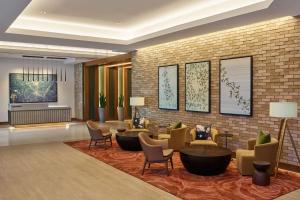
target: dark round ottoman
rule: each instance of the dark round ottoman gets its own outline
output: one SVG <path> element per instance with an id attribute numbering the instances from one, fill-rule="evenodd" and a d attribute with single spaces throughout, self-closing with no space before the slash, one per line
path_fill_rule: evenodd
<path id="1" fill-rule="evenodd" d="M 253 175 L 252 182 L 254 184 L 261 186 L 265 186 L 270 185 L 270 176 L 267 172 L 267 171 L 271 165 L 270 162 L 262 161 L 254 161 L 253 164 L 255 170 Z"/>
<path id="2" fill-rule="evenodd" d="M 139 140 L 138 135 L 139 131 L 128 131 L 124 132 L 120 132 L 116 133 L 116 140 L 118 144 L 123 150 L 132 151 L 141 151 L 142 149 Z M 151 136 L 151 135 L 149 132 L 148 134 Z"/>
<path id="3" fill-rule="evenodd" d="M 184 166 L 189 172 L 194 174 L 207 176 L 216 175 L 223 173 L 226 169 L 230 162 L 232 153 L 229 149 L 224 148 L 210 145 L 200 145 L 198 146 L 193 146 L 185 148 L 181 150 L 180 151 L 180 157 L 182 162 Z"/>

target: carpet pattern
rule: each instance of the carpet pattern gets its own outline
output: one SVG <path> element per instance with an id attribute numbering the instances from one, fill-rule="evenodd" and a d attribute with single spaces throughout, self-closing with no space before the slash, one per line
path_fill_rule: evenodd
<path id="1" fill-rule="evenodd" d="M 127 173 L 138 178 L 163 190 L 183 199 L 192 200 L 202 199 L 217 200 L 264 200 L 273 199 L 296 189 L 300 188 L 300 174 L 284 170 L 280 170 L 277 178 L 271 178 L 271 185 L 264 187 L 253 185 L 251 177 L 241 176 L 236 168 L 234 161 L 231 162 L 225 173 L 217 176 L 200 176 L 191 174 L 185 170 L 180 160 L 179 153 L 175 153 L 173 158 L 174 168 L 171 172 L 170 176 L 165 176 L 164 164 L 152 164 L 150 169 L 146 169 L 144 176 L 141 175 L 141 171 L 144 159 L 144 156 L 142 152 L 130 152 L 121 150 L 119 146 L 114 141 L 113 147 L 106 150 L 100 147 L 92 147 L 89 151 L 88 146 L 89 141 L 80 141 L 76 142 L 67 142 L 68 145 L 76 149 Z"/>

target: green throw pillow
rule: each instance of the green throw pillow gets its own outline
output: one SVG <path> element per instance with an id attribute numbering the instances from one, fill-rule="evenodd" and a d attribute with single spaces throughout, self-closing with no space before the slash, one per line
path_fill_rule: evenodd
<path id="1" fill-rule="evenodd" d="M 176 123 L 173 127 L 175 129 L 183 127 L 182 126 L 182 122 L 180 122 Z"/>
<path id="2" fill-rule="evenodd" d="M 266 134 L 262 131 L 261 130 L 257 137 L 256 141 L 256 145 L 262 144 L 269 143 L 271 142 L 271 138 L 270 134 Z"/>

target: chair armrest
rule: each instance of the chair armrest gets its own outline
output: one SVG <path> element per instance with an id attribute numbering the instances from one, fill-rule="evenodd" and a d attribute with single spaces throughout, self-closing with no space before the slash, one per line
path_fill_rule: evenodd
<path id="1" fill-rule="evenodd" d="M 254 150 L 256 143 L 256 138 L 252 138 L 248 140 L 248 147 L 247 145 L 248 150 Z"/>
<path id="2" fill-rule="evenodd" d="M 189 135 L 189 141 L 188 142 L 194 141 L 196 137 L 196 132 L 194 128 L 192 129 L 191 129 L 188 135 Z"/>
<path id="3" fill-rule="evenodd" d="M 218 142 L 218 138 L 220 137 L 219 131 L 217 129 L 213 128 L 211 130 L 211 136 L 212 140 L 216 143 Z"/>
<path id="4" fill-rule="evenodd" d="M 168 140 L 167 139 L 161 140 L 155 140 L 153 139 L 152 141 L 154 145 L 158 145 L 162 147 L 162 149 L 167 149 L 168 147 Z"/>

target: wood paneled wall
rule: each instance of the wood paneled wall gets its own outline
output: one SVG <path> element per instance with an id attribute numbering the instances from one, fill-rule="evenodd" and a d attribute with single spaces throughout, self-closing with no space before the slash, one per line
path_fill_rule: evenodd
<path id="1" fill-rule="evenodd" d="M 127 63 L 131 62 L 131 54 L 122 54 L 124 55 L 115 56 L 107 58 L 100 59 L 84 63 L 83 66 L 83 83 L 84 103 L 83 101 L 84 106 L 83 117 L 85 121 L 90 119 L 95 120 L 99 120 L 98 116 L 99 96 L 99 79 L 98 66 L 105 66 L 104 75 L 104 93 L 107 98 L 106 115 L 106 120 L 113 120 L 117 119 L 117 109 L 115 108 L 112 115 L 109 114 L 109 109 L 112 104 L 116 108 L 118 104 L 118 67 L 126 67 L 126 71 L 129 64 L 123 66 L 122 63 Z M 125 97 L 124 106 L 129 105 L 128 98 L 128 90 L 128 82 L 127 85 L 124 89 L 124 95 Z M 90 102 L 93 102 L 94 115 L 91 117 L 91 107 Z M 96 80 L 92 83 L 90 76 L 92 70 L 94 75 L 93 79 Z M 125 110 L 125 118 L 129 118 L 128 110 L 132 109 L 124 109 L 128 111 L 127 114 Z M 123 72 L 124 79 L 129 80 L 126 73 Z M 111 77 L 109 75 L 109 70 L 113 70 L 113 76 Z M 111 95 L 110 92 L 114 92 L 114 95 Z M 109 67 L 112 65 L 117 67 Z M 91 88 L 95 88 L 92 92 Z M 111 78 L 115 80 L 110 81 Z M 91 84 L 95 86 L 91 87 Z M 90 100 L 93 98 L 93 101 Z"/>

